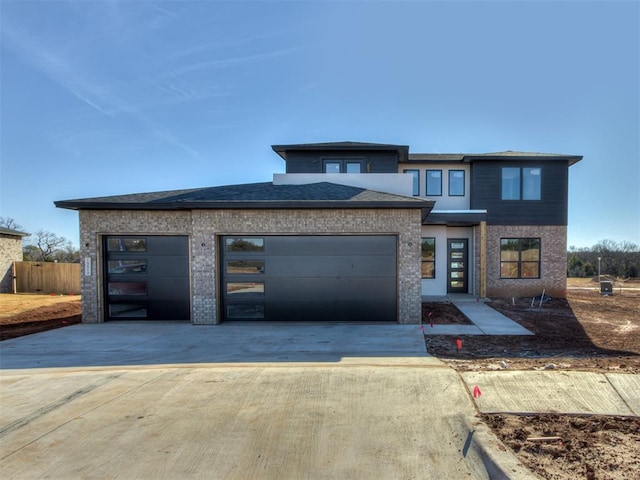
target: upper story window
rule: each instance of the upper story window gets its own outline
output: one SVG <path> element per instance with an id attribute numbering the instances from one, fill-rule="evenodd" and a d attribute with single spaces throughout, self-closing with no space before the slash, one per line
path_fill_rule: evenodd
<path id="1" fill-rule="evenodd" d="M 541 180 L 542 172 L 540 167 L 502 167 L 502 200 L 541 200 Z"/>
<path id="2" fill-rule="evenodd" d="M 442 170 L 426 170 L 426 194 L 428 197 L 433 196 L 442 196 Z"/>
<path id="3" fill-rule="evenodd" d="M 412 175 L 413 179 L 413 195 L 416 196 L 420 195 L 420 183 L 419 179 L 420 175 L 420 171 L 418 170 L 406 169 L 402 173 L 407 173 Z"/>
<path id="4" fill-rule="evenodd" d="M 449 170 L 449 196 L 465 196 L 465 170 Z"/>
<path id="5" fill-rule="evenodd" d="M 323 161 L 323 173 L 361 173 L 362 167 L 362 161 L 357 159 L 328 159 Z"/>

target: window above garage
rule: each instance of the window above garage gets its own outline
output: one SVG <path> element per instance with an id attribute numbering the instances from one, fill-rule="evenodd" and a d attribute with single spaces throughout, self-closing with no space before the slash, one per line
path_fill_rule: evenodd
<path id="1" fill-rule="evenodd" d="M 361 173 L 363 170 L 362 165 L 365 159 L 357 158 L 330 158 L 326 159 L 323 159 L 323 173 L 335 174 L 340 173 Z"/>

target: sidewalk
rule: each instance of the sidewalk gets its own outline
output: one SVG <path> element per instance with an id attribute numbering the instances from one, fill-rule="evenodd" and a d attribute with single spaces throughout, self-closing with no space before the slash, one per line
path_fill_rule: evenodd
<path id="1" fill-rule="evenodd" d="M 473 392 L 477 385 L 482 394 L 474 400 L 481 413 L 511 413 L 524 414 L 533 413 L 594 414 L 624 416 L 640 416 L 640 375 L 628 374 L 563 371 L 491 371 L 487 372 L 466 372 L 461 375 L 469 391 Z"/>
<path id="2" fill-rule="evenodd" d="M 474 325 L 441 325 L 425 326 L 424 331 L 425 335 L 534 335 L 532 332 L 487 305 L 476 297 L 469 295 L 450 295 L 437 297 L 423 296 L 423 302 L 450 302 L 460 310 Z"/>

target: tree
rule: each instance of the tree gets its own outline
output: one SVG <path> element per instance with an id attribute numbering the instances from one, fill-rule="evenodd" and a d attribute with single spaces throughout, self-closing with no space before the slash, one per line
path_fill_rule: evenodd
<path id="1" fill-rule="evenodd" d="M 0 227 L 12 230 L 21 231 L 23 227 L 16 222 L 13 218 L 9 217 L 0 217 Z"/>
<path id="2" fill-rule="evenodd" d="M 24 258 L 26 261 L 65 262 L 71 263 L 79 261 L 79 251 L 73 247 L 72 243 L 64 237 L 59 236 L 46 230 L 40 229 L 34 235 L 24 249 Z"/>
<path id="3" fill-rule="evenodd" d="M 590 248 L 583 248 L 577 249 L 572 246 L 569 249 L 567 261 L 567 272 L 569 276 L 579 276 L 592 277 L 598 273 L 598 265 L 602 275 L 611 275 L 617 277 L 636 277 L 640 271 L 640 246 L 631 242 L 617 242 L 605 239 L 600 241 Z"/>

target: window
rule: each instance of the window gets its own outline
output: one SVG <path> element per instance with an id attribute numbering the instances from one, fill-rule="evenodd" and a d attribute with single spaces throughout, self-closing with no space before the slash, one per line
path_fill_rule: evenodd
<path id="1" fill-rule="evenodd" d="M 433 237 L 421 238 L 421 278 L 431 279 L 435 278 L 435 238 Z"/>
<path id="2" fill-rule="evenodd" d="M 426 170 L 426 196 L 442 196 L 442 170 Z"/>
<path id="3" fill-rule="evenodd" d="M 145 252 L 147 249 L 147 242 L 146 238 L 130 238 L 112 237 L 108 239 L 108 251 L 135 252 Z"/>
<path id="4" fill-rule="evenodd" d="M 361 163 L 359 162 L 346 162 L 346 173 L 361 173 Z"/>
<path id="5" fill-rule="evenodd" d="M 420 193 L 420 184 L 419 180 L 420 174 L 419 170 L 403 170 L 403 173 L 411 174 L 413 177 L 413 195 L 417 197 Z"/>
<path id="6" fill-rule="evenodd" d="M 361 173 L 362 169 L 362 161 L 358 159 L 327 159 L 323 161 L 323 173 Z"/>
<path id="7" fill-rule="evenodd" d="M 341 166 L 340 162 L 326 162 L 324 165 L 324 173 L 340 173 Z"/>
<path id="8" fill-rule="evenodd" d="M 530 238 L 514 239 L 509 238 L 500 240 L 500 278 L 524 279 L 529 278 L 540 278 L 540 248 L 541 242 L 539 238 Z"/>
<path id="9" fill-rule="evenodd" d="M 227 252 L 260 252 L 264 251 L 264 238 L 227 238 L 225 242 L 225 248 Z"/>
<path id="10" fill-rule="evenodd" d="M 265 308 L 263 304 L 259 303 L 255 303 L 251 304 L 237 304 L 227 305 L 227 319 L 260 319 L 264 318 L 265 314 Z"/>
<path id="11" fill-rule="evenodd" d="M 449 170 L 449 196 L 464 196 L 465 188 L 465 170 Z"/>
<path id="12" fill-rule="evenodd" d="M 147 282 L 108 282 L 108 289 L 109 295 L 119 296 L 122 295 L 147 295 Z"/>
<path id="13" fill-rule="evenodd" d="M 226 273 L 229 274 L 243 275 L 252 274 L 264 274 L 265 268 L 265 260 L 228 260 L 226 266 Z"/>
<path id="14" fill-rule="evenodd" d="M 147 259 L 137 259 L 135 260 L 108 260 L 108 274 L 145 274 L 147 270 Z"/>
<path id="15" fill-rule="evenodd" d="M 541 200 L 541 180 L 542 172 L 540 167 L 502 167 L 502 200 Z"/>
<path id="16" fill-rule="evenodd" d="M 264 282 L 230 282 L 226 284 L 226 294 L 229 296 L 259 296 L 264 294 Z"/>

